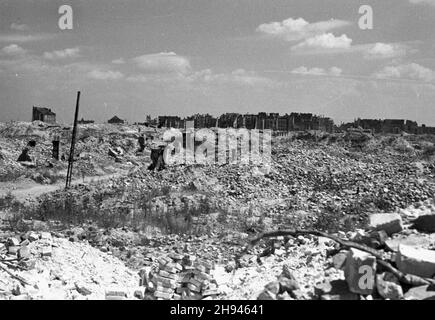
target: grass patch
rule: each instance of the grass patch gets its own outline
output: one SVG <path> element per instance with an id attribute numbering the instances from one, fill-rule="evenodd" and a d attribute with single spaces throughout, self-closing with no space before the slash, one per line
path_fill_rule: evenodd
<path id="1" fill-rule="evenodd" d="M 185 202 L 180 206 L 171 206 L 172 198 L 169 186 L 145 191 L 136 186 L 129 186 L 119 183 L 117 187 L 98 188 L 86 186 L 77 186 L 67 190 L 62 190 L 49 194 L 42 195 L 35 204 L 17 208 L 13 210 L 16 218 L 12 220 L 18 225 L 20 219 L 34 219 L 42 221 L 59 221 L 63 226 L 79 225 L 91 223 L 103 228 L 112 228 L 129 227 L 135 230 L 147 230 L 150 226 L 156 228 L 165 233 L 200 233 L 202 229 L 196 222 L 200 216 L 211 212 L 212 207 L 207 196 L 203 195 L 193 203 Z M 3 201 L 10 207 L 10 201 L 6 202 L 9 198 Z"/>

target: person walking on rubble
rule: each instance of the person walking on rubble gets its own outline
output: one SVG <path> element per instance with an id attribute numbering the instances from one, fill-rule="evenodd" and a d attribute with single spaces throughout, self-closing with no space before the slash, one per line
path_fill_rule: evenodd
<path id="1" fill-rule="evenodd" d="M 145 148 L 145 139 L 143 133 L 140 137 L 139 135 L 138 141 L 139 145 L 139 149 L 138 152 L 143 152 Z"/>
<path id="2" fill-rule="evenodd" d="M 151 160 L 152 162 L 148 168 L 148 170 L 153 170 L 157 169 L 159 171 L 165 169 L 165 164 L 163 156 L 164 154 L 165 147 L 163 146 L 156 146 L 158 147 L 153 147 L 151 150 Z"/>

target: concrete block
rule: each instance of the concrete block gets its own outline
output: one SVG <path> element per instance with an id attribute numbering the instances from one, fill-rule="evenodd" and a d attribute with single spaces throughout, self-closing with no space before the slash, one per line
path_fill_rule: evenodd
<path id="1" fill-rule="evenodd" d="M 348 285 L 351 292 L 364 295 L 368 295 L 373 293 L 375 284 L 376 268 L 376 258 L 368 253 L 352 248 L 349 252 L 346 261 L 345 270 L 344 270 L 346 281 Z"/>
<path id="2" fill-rule="evenodd" d="M 398 249 L 398 253 L 396 256 L 396 264 L 399 270 L 403 272 L 412 274 L 423 277 L 432 278 L 435 274 L 435 251 L 431 250 L 424 249 L 411 247 L 406 245 L 400 244 Z"/>
<path id="3" fill-rule="evenodd" d="M 426 286 L 421 286 L 412 288 L 407 292 L 406 293 L 404 297 L 407 300 L 435 300 L 435 285 L 424 285 Z"/>
<path id="4" fill-rule="evenodd" d="M 168 300 L 172 298 L 173 297 L 173 293 L 166 293 L 159 291 L 155 291 L 154 293 L 154 297 L 163 299 Z"/>
<path id="5" fill-rule="evenodd" d="M 30 258 L 31 254 L 30 250 L 27 246 L 23 246 L 19 248 L 17 254 L 19 259 L 25 259 Z"/>
<path id="6" fill-rule="evenodd" d="M 127 297 L 127 292 L 125 288 L 115 286 L 113 287 L 107 288 L 105 292 L 106 296 L 118 296 Z"/>
<path id="7" fill-rule="evenodd" d="M 403 230 L 402 219 L 400 215 L 396 213 L 380 213 L 378 214 L 372 214 L 369 218 L 370 222 L 369 223 L 371 228 L 378 231 L 383 230 L 389 235 L 393 235 L 391 234 L 397 233 Z"/>
<path id="8" fill-rule="evenodd" d="M 41 251 L 41 255 L 44 257 L 51 257 L 52 255 L 52 247 L 50 246 L 44 246 L 46 247 L 42 247 Z"/>
<path id="9" fill-rule="evenodd" d="M 21 241 L 17 238 L 15 237 L 11 237 L 7 239 L 7 245 L 8 247 L 13 246 L 19 246 L 20 242 Z"/>
<path id="10" fill-rule="evenodd" d="M 39 240 L 40 237 L 38 233 L 34 232 L 30 232 L 28 235 L 28 240 L 32 242 L 35 241 Z"/>
<path id="11" fill-rule="evenodd" d="M 20 246 L 9 246 L 8 249 L 8 254 L 13 255 L 17 255 L 20 248 Z"/>

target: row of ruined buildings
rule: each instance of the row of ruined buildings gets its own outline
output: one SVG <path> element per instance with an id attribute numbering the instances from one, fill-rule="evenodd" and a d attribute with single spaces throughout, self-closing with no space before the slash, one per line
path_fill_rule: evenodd
<path id="1" fill-rule="evenodd" d="M 184 118 L 176 116 L 159 116 L 154 121 L 146 119 L 159 127 L 176 128 L 184 128 L 187 121 L 193 121 L 195 128 L 211 128 L 215 127 L 222 128 L 269 129 L 275 131 L 300 131 L 317 130 L 327 132 L 344 131 L 350 128 L 360 128 L 375 133 L 382 133 L 399 134 L 403 132 L 411 134 L 435 134 L 435 127 L 426 126 L 425 124 L 419 125 L 416 121 L 400 119 L 358 119 L 352 122 L 343 124 L 338 127 L 334 124 L 333 120 L 329 118 L 315 115 L 311 113 L 293 113 L 282 115 L 278 113 L 266 113 L 262 112 L 257 114 L 248 114 L 228 113 L 224 114 L 219 117 L 214 117 L 208 114 L 198 114 Z"/>
<path id="2" fill-rule="evenodd" d="M 409 120 L 399 119 L 358 119 L 351 123 L 344 124 L 339 128 L 345 130 L 349 128 L 361 128 L 365 130 L 371 131 L 373 133 L 384 133 L 399 134 L 405 132 L 411 134 L 435 134 L 435 127 L 430 127 L 423 124 L 420 127 L 417 122 Z"/>
<path id="3" fill-rule="evenodd" d="M 294 113 L 282 115 L 278 113 L 266 113 L 262 112 L 257 114 L 226 113 L 218 117 L 207 114 L 197 114 L 185 118 L 181 118 L 177 116 L 159 116 L 156 120 L 155 124 L 159 127 L 176 128 L 184 128 L 187 121 L 193 121 L 195 128 L 214 128 L 212 127 L 225 128 L 268 129 L 275 131 L 295 131 L 318 130 L 329 132 L 333 132 L 335 127 L 332 119 L 321 116 L 314 115 L 310 113 Z"/>
<path id="4" fill-rule="evenodd" d="M 207 114 L 197 114 L 184 118 L 177 116 L 159 116 L 153 120 L 149 115 L 143 124 L 169 128 L 184 128 L 187 121 L 193 122 L 195 128 L 226 128 L 269 129 L 275 131 L 300 131 L 317 130 L 327 132 L 333 132 L 337 130 L 346 130 L 350 128 L 360 128 L 375 133 L 385 133 L 398 134 L 405 132 L 412 134 L 435 134 L 435 127 L 431 127 L 424 125 L 419 125 L 415 121 L 400 119 L 357 119 L 353 122 L 342 124 L 337 129 L 332 119 L 310 113 L 293 113 L 282 115 L 278 113 L 269 113 L 261 112 L 257 114 L 226 113 L 218 117 Z M 50 108 L 36 107 L 34 106 L 32 110 L 32 121 L 42 121 L 48 123 L 56 123 L 56 115 Z M 126 121 L 115 116 L 107 121 L 111 124 L 125 124 Z M 88 124 L 95 122 L 92 120 L 85 120 L 82 118 L 78 124 Z"/>

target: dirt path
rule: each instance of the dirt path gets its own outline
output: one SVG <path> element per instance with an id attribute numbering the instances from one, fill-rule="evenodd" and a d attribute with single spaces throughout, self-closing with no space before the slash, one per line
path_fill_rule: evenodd
<path id="1" fill-rule="evenodd" d="M 0 185 L 0 196 L 4 196 L 10 193 L 19 201 L 25 201 L 35 199 L 39 196 L 43 194 L 52 192 L 61 189 L 65 187 L 65 181 L 61 181 L 51 185 L 42 185 L 35 183 L 37 182 L 22 184 L 14 185 L 9 183 L 4 185 Z M 99 176 L 91 176 L 72 180 L 71 185 L 83 184 L 87 184 L 111 179 L 120 177 L 126 174 L 126 172 L 119 172 L 121 173 L 116 173 Z"/>

